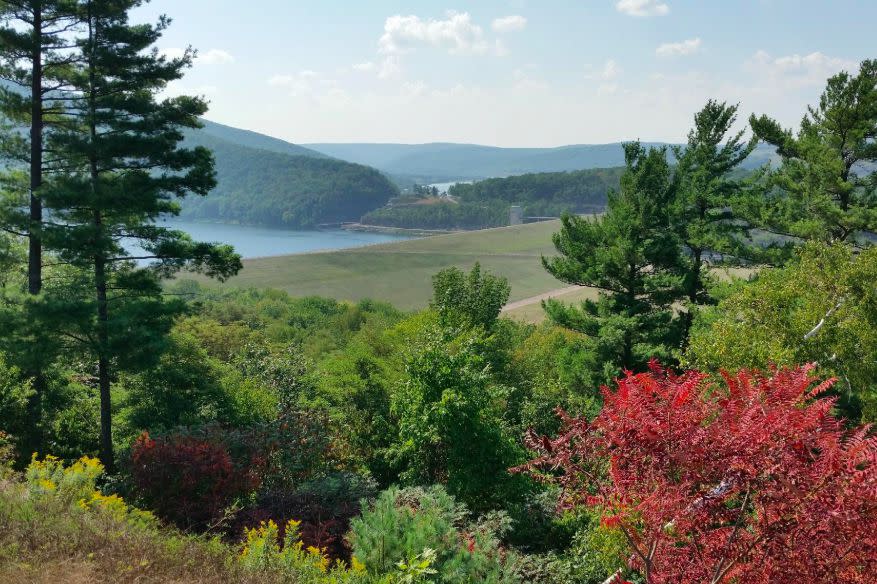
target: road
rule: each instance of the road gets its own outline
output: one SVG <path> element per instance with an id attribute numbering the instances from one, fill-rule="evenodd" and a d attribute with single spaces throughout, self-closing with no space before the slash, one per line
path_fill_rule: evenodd
<path id="1" fill-rule="evenodd" d="M 544 300 L 564 295 L 582 289 L 582 286 L 571 286 L 563 288 L 557 289 L 534 296 L 506 304 L 501 311 L 506 312 L 526 306 L 542 302 Z"/>

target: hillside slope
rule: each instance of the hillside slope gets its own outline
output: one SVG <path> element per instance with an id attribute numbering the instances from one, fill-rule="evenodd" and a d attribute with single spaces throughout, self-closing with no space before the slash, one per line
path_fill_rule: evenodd
<path id="1" fill-rule="evenodd" d="M 330 156 L 302 146 L 252 131 L 236 128 L 208 120 L 202 119 L 203 127 L 200 132 L 232 143 L 241 146 L 297 156 L 305 156 L 317 158 L 329 158 Z"/>
<path id="2" fill-rule="evenodd" d="M 358 220 L 364 213 L 382 206 L 399 192 L 388 179 L 375 169 L 327 157 L 304 148 L 265 136 L 208 122 L 204 129 L 187 133 L 186 144 L 204 146 L 215 152 L 218 187 L 205 198 L 192 197 L 183 203 L 183 218 L 291 228 L 308 228 L 319 224 Z"/>

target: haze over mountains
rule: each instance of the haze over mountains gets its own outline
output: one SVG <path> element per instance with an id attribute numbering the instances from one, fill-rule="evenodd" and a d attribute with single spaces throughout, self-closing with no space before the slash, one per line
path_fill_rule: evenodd
<path id="1" fill-rule="evenodd" d="M 623 144 L 619 143 L 573 145 L 550 148 L 505 148 L 479 145 L 444 143 L 409 144 L 361 143 L 326 143 L 304 144 L 307 148 L 329 156 L 374 167 L 391 175 L 430 177 L 434 180 L 476 179 L 507 176 L 530 173 L 571 171 L 584 169 L 618 167 L 624 165 Z M 745 168 L 756 168 L 771 159 L 774 150 L 762 144 L 746 161 Z M 646 145 L 659 146 L 665 143 L 646 143 Z"/>

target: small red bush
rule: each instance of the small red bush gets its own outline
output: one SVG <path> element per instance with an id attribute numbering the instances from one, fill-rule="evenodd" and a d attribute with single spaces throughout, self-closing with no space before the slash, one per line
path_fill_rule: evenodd
<path id="1" fill-rule="evenodd" d="M 260 482 L 260 466 L 257 460 L 233 460 L 227 445 L 217 438 L 178 434 L 153 439 L 145 431 L 134 443 L 131 454 L 131 476 L 138 493 L 158 516 L 185 528 L 202 529 L 221 518 L 225 510 L 234 500 L 255 490 Z"/>
<path id="2" fill-rule="evenodd" d="M 604 407 L 593 423 L 561 413 L 565 428 L 558 438 L 529 435 L 528 446 L 541 455 L 520 469 L 563 486 L 566 504 L 585 504 L 601 510 L 604 525 L 623 531 L 631 549 L 630 563 L 650 584 L 695 583 L 872 583 L 877 572 L 877 439 L 867 426 L 849 432 L 831 412 L 835 399 L 825 397 L 830 381 L 814 387 L 808 367 L 779 371 L 768 377 L 745 371 L 726 378 L 725 388 L 707 384 L 705 376 L 693 371 L 677 377 L 653 365 L 653 372 L 623 377 L 614 392 L 604 387 Z"/>

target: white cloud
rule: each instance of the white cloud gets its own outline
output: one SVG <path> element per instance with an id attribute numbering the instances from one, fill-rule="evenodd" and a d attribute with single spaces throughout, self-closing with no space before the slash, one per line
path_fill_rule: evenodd
<path id="1" fill-rule="evenodd" d="M 673 43 L 664 43 L 657 47 L 656 51 L 656 55 L 660 57 L 689 56 L 696 53 L 700 50 L 702 43 L 700 37 Z"/>
<path id="2" fill-rule="evenodd" d="M 286 86 L 290 85 L 295 81 L 295 77 L 288 75 L 275 75 L 268 79 L 268 84 L 271 86 Z"/>
<path id="3" fill-rule="evenodd" d="M 837 57 L 831 57 L 817 51 L 803 56 L 796 54 L 786 56 L 774 57 L 762 50 L 758 50 L 744 65 L 744 70 L 768 80 L 778 83 L 794 86 L 819 85 L 824 83 L 827 78 L 843 70 L 854 71 L 857 67 L 857 62 Z"/>
<path id="4" fill-rule="evenodd" d="M 231 54 L 224 50 L 218 49 L 211 49 L 199 54 L 196 60 L 197 64 L 210 65 L 219 65 L 233 63 L 235 59 Z"/>
<path id="5" fill-rule="evenodd" d="M 613 79 L 617 77 L 621 73 L 621 69 L 620 69 L 615 61 L 611 59 L 606 61 L 601 75 L 603 79 Z"/>
<path id="6" fill-rule="evenodd" d="M 503 33 L 519 31 L 525 28 L 527 23 L 527 19 L 520 15 L 510 15 L 503 17 L 494 19 L 492 23 L 492 29 L 497 32 Z"/>
<path id="7" fill-rule="evenodd" d="M 545 91 L 549 89 L 549 84 L 543 80 L 534 78 L 529 74 L 527 70 L 521 68 L 517 68 L 513 71 L 514 87 L 517 91 Z M 527 69 L 532 70 L 532 67 L 527 67 Z"/>
<path id="8" fill-rule="evenodd" d="M 370 61 L 355 64 L 351 67 L 355 70 L 363 72 L 371 72 L 375 70 L 376 66 L 374 62 Z"/>
<path id="9" fill-rule="evenodd" d="M 401 74 L 401 64 L 399 56 L 395 55 L 386 55 L 379 62 L 371 61 L 366 61 L 352 65 L 352 69 L 359 72 L 374 74 L 380 79 L 390 79 L 399 77 Z"/>
<path id="10" fill-rule="evenodd" d="M 230 53 L 224 50 L 215 48 L 198 53 L 193 63 L 195 65 L 220 65 L 233 63 L 235 59 Z M 160 50 L 160 54 L 168 59 L 177 59 L 182 58 L 185 54 L 186 50 L 178 47 L 173 47 Z"/>
<path id="11" fill-rule="evenodd" d="M 295 74 L 278 74 L 271 77 L 267 80 L 268 85 L 275 87 L 284 88 L 288 90 L 290 95 L 297 97 L 321 94 L 331 90 L 337 86 L 337 81 L 326 77 L 312 70 L 302 70 Z"/>
<path id="12" fill-rule="evenodd" d="M 424 19 L 414 15 L 405 16 L 397 15 L 388 17 L 385 22 L 383 35 L 379 38 L 379 50 L 385 54 L 397 54 L 421 46 L 430 46 L 444 49 L 453 54 L 483 54 L 489 52 L 491 44 L 485 39 L 483 29 L 478 25 L 473 23 L 469 13 L 448 12 L 446 20 Z"/>
<path id="13" fill-rule="evenodd" d="M 669 13 L 669 5 L 658 0 L 618 0 L 616 7 L 617 11 L 630 16 L 640 17 L 657 16 L 662 16 Z"/>
<path id="14" fill-rule="evenodd" d="M 584 74 L 586 79 L 597 79 L 607 81 L 615 79 L 622 73 L 622 70 L 614 59 L 608 59 L 599 71 L 594 71 L 593 65 L 586 65 L 586 69 L 588 69 L 588 73 Z"/>
<path id="15" fill-rule="evenodd" d="M 410 97 L 417 97 L 425 93 L 427 89 L 427 85 L 422 81 L 416 81 L 414 82 L 406 82 L 402 84 L 402 91 L 403 95 Z"/>
<path id="16" fill-rule="evenodd" d="M 399 58 L 391 54 L 383 59 L 378 70 L 378 77 L 381 79 L 389 79 L 399 77 L 401 74 L 401 66 Z"/>

